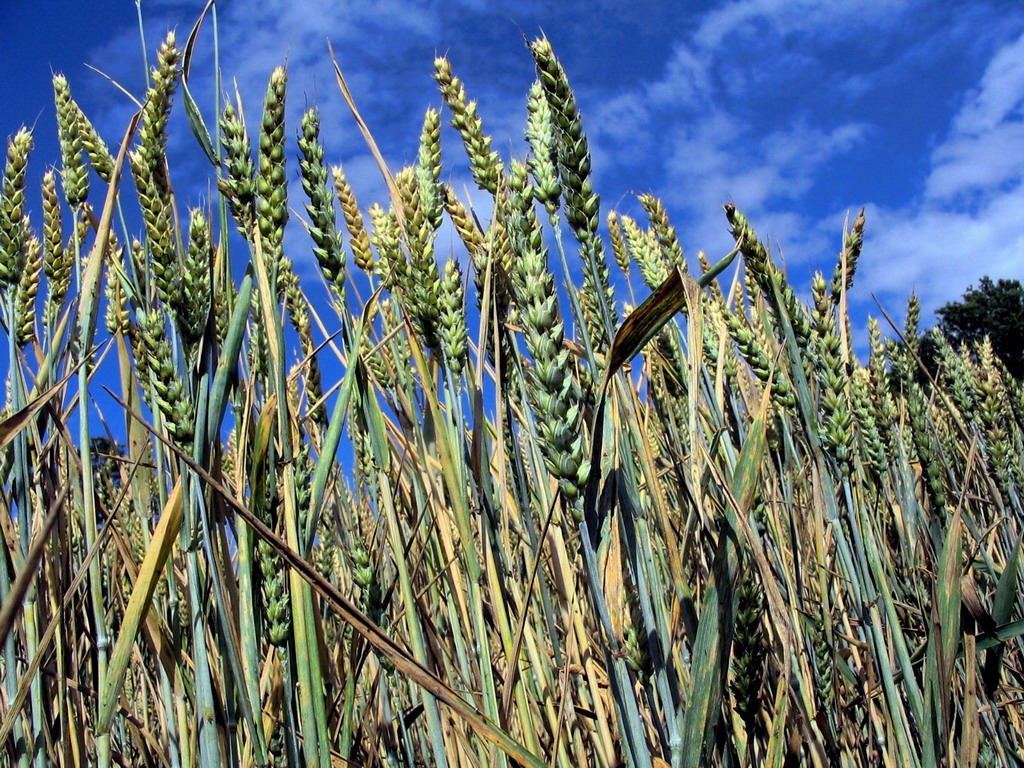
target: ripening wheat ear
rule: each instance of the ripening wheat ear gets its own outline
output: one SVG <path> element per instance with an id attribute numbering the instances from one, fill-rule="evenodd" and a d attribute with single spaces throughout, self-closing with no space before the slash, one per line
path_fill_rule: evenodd
<path id="1" fill-rule="evenodd" d="M 175 34 L 172 29 L 168 34 L 158 50 L 157 57 L 157 64 L 151 72 L 152 85 L 146 94 L 139 131 L 139 141 L 144 158 L 151 174 L 157 177 L 157 183 L 166 185 L 166 162 L 167 128 L 171 107 L 171 99 L 177 88 L 181 75 L 181 51 L 177 48 Z"/>
<path id="2" fill-rule="evenodd" d="M 821 420 L 820 429 L 822 442 L 838 464 L 844 476 L 849 475 L 851 468 L 854 423 L 849 404 L 850 395 L 846 367 L 841 354 L 841 343 L 835 327 L 835 322 L 827 284 L 822 274 L 816 273 L 812 283 L 812 289 L 815 305 L 815 350 L 819 384 L 821 388 Z"/>
<path id="3" fill-rule="evenodd" d="M 143 313 L 140 321 L 143 344 L 147 357 L 146 366 L 153 372 L 152 385 L 155 400 L 163 417 L 166 430 L 180 445 L 185 446 L 191 441 L 193 434 L 192 406 L 186 399 L 183 385 L 177 370 L 173 363 L 171 349 L 166 336 L 165 317 L 158 309 Z"/>
<path id="4" fill-rule="evenodd" d="M 461 134 L 470 163 L 470 169 L 474 179 L 479 187 L 493 195 L 497 195 L 502 171 L 502 164 L 497 152 L 491 150 L 491 138 L 484 134 L 482 121 L 477 114 L 477 105 L 475 101 L 467 101 L 466 92 L 461 80 L 453 75 L 450 63 L 446 58 L 437 58 L 434 63 L 435 69 L 435 77 L 443 97 L 452 115 L 452 125 Z"/>
<path id="5" fill-rule="evenodd" d="M 48 337 L 56 323 L 58 315 L 70 288 L 73 265 L 73 253 L 66 250 L 64 246 L 60 204 L 56 189 L 55 175 L 52 170 L 44 174 L 42 186 L 43 230 L 43 270 L 47 280 L 47 293 L 44 308 L 44 322 Z"/>
<path id="6" fill-rule="evenodd" d="M 184 345 L 190 356 L 194 355 L 205 330 L 211 307 L 212 232 L 205 214 L 199 209 L 191 209 L 190 214 L 187 245 L 174 305 L 178 328 Z"/>
<path id="7" fill-rule="evenodd" d="M 607 216 L 606 220 L 614 259 L 622 272 L 628 279 L 630 258 L 623 233 L 618 213 L 614 211 L 610 211 Z"/>
<path id="8" fill-rule="evenodd" d="M 25 208 L 25 176 L 28 159 L 32 146 L 32 133 L 24 126 L 9 142 L 7 148 L 7 158 L 2 181 L 2 196 L 0 200 L 0 288 L 7 290 L 16 289 L 26 262 L 24 214 Z"/>
<path id="9" fill-rule="evenodd" d="M 436 232 L 426 211 L 422 204 L 423 198 L 414 168 L 408 168 L 396 175 L 395 182 L 400 192 L 410 260 L 404 268 L 404 279 L 397 294 L 427 348 L 436 351 L 440 350 L 438 332 L 440 289 L 440 275 L 434 255 L 434 237 Z"/>
<path id="10" fill-rule="evenodd" d="M 378 255 L 378 259 L 375 265 L 377 273 L 386 289 L 390 290 L 403 283 L 408 268 L 405 256 L 401 247 L 401 236 L 399 231 L 397 217 L 394 212 L 385 211 L 379 204 L 375 203 L 368 211 L 372 227 L 371 242 Z"/>
<path id="11" fill-rule="evenodd" d="M 772 396 L 779 405 L 785 408 L 794 408 L 797 402 L 795 393 L 784 374 L 774 367 L 761 341 L 742 316 L 723 306 L 722 312 L 730 336 L 735 343 L 742 357 L 747 361 L 756 377 L 764 384 L 771 382 Z"/>
<path id="12" fill-rule="evenodd" d="M 977 368 L 975 384 L 979 406 L 978 411 L 985 428 L 988 460 L 1003 492 L 1007 497 L 1018 482 L 1019 460 L 1009 438 L 1008 420 L 1012 417 L 1008 404 L 1009 400 L 1007 389 L 995 358 L 990 340 L 987 336 L 976 346 Z"/>
<path id="13" fill-rule="evenodd" d="M 653 291 L 669 277 L 670 269 L 663 252 L 658 243 L 655 233 L 649 230 L 645 231 L 641 229 L 633 218 L 628 216 L 620 216 L 619 220 L 628 254 L 636 265 L 644 282 Z"/>
<path id="14" fill-rule="evenodd" d="M 63 227 L 60 203 L 56 190 L 56 181 L 54 171 L 50 169 L 43 175 L 42 186 L 43 233 L 44 255 L 44 271 L 50 283 L 51 292 L 54 287 L 53 282 L 61 283 L 60 269 L 63 265 L 64 253 L 64 244 Z"/>
<path id="15" fill-rule="evenodd" d="M 443 213 L 444 188 L 440 181 L 442 169 L 440 139 L 440 115 L 436 109 L 428 109 L 425 114 L 422 126 L 418 154 L 418 162 L 415 172 L 416 185 L 419 195 L 419 204 L 423 211 L 425 222 L 431 233 L 435 233 L 440 226 Z"/>
<path id="16" fill-rule="evenodd" d="M 247 238 L 252 237 L 252 229 L 255 219 L 255 168 L 252 157 L 252 147 L 244 124 L 233 106 L 228 103 L 220 120 L 220 127 L 225 155 L 224 164 L 224 176 L 218 179 L 218 188 L 227 201 L 240 233 Z"/>
<path id="17" fill-rule="evenodd" d="M 114 168 L 114 160 L 107 145 L 100 136 L 91 122 L 79 106 L 75 104 L 76 113 L 83 147 L 89 159 L 90 164 L 102 181 L 110 183 Z"/>
<path id="18" fill-rule="evenodd" d="M 68 205 L 74 208 L 86 201 L 88 194 L 88 176 L 86 167 L 82 159 L 83 145 L 77 113 L 68 82 L 62 74 L 54 75 L 53 81 L 57 118 L 58 133 L 62 158 L 62 180 L 64 195 Z"/>
<path id="19" fill-rule="evenodd" d="M 538 435 L 548 468 L 559 481 L 559 486 L 575 513 L 582 496 L 588 474 L 588 464 L 583 448 L 582 394 L 574 378 L 568 352 L 564 347 L 564 326 L 559 316 L 557 296 L 541 229 L 534 210 L 526 168 L 520 163 L 513 161 L 510 174 L 512 235 L 511 242 L 516 257 L 513 276 L 526 345 L 534 362 L 528 377 L 528 389 L 537 420 Z"/>
<path id="20" fill-rule="evenodd" d="M 738 591 L 735 636 L 731 666 L 732 677 L 730 688 L 735 708 L 743 719 L 748 730 L 758 727 L 756 719 L 764 704 L 761 689 L 765 675 L 765 666 L 768 650 L 766 646 L 763 626 L 765 607 L 763 592 L 753 573 L 746 573 Z"/>
<path id="21" fill-rule="evenodd" d="M 323 393 L 319 363 L 315 354 L 316 346 L 313 338 L 311 316 L 309 304 L 299 287 L 297 278 L 292 273 L 287 281 L 287 285 L 284 289 L 285 303 L 292 324 L 298 336 L 301 353 L 304 361 L 306 375 L 307 401 L 310 406 L 322 399 Z M 327 424 L 327 414 L 325 405 L 321 404 L 311 411 L 314 420 L 322 426 Z"/>
<path id="22" fill-rule="evenodd" d="M 679 243 L 675 228 L 670 223 L 667 212 L 661 200 L 651 195 L 640 195 L 638 199 L 644 209 L 648 214 L 652 229 L 662 250 L 665 259 L 671 267 L 686 271 L 687 268 L 682 247 Z"/>
<path id="23" fill-rule="evenodd" d="M 477 305 L 481 307 L 485 288 L 485 278 L 487 271 L 488 249 L 488 239 L 481 230 L 474 218 L 458 198 L 451 186 L 446 186 L 444 193 L 444 206 L 454 227 L 456 232 L 466 249 L 473 267 L 474 282 L 477 290 Z"/>
<path id="24" fill-rule="evenodd" d="M 853 226 L 845 236 L 843 248 L 834 271 L 831 286 L 831 297 L 834 304 L 839 305 L 842 293 L 849 291 L 852 285 L 863 245 L 864 228 L 866 219 L 863 208 L 856 218 Z"/>
<path id="25" fill-rule="evenodd" d="M 882 482 L 890 464 L 890 458 L 881 434 L 873 405 L 870 398 L 870 374 L 867 368 L 857 366 L 851 378 L 852 407 L 858 428 L 854 431 L 859 435 L 864 464 L 874 475 L 878 482 Z"/>
<path id="26" fill-rule="evenodd" d="M 596 348 L 603 349 L 608 345 L 619 322 L 606 258 L 598 231 L 600 197 L 593 190 L 589 146 L 575 97 L 564 70 L 547 39 L 542 37 L 530 44 L 540 82 L 553 118 L 563 208 L 566 220 L 580 244 L 580 253 L 584 266 L 584 278 L 580 296 L 582 309 L 591 341 Z"/>
<path id="27" fill-rule="evenodd" d="M 467 359 L 468 341 L 465 312 L 465 297 L 462 272 L 458 262 L 454 259 L 449 259 L 445 263 L 440 285 L 439 305 L 440 309 L 439 324 L 439 333 L 441 345 L 446 365 L 456 379 L 465 367 Z"/>
<path id="28" fill-rule="evenodd" d="M 309 234 L 314 243 L 313 251 L 328 283 L 340 301 L 344 303 L 345 271 L 344 252 L 342 248 L 341 237 L 336 227 L 336 216 L 333 197 L 328 187 L 328 171 L 324 161 L 324 149 L 320 141 L 320 118 L 317 110 L 312 108 L 304 112 L 297 142 L 301 152 L 300 169 L 303 189 L 309 201 L 305 207 L 310 219 Z"/>
<path id="29" fill-rule="evenodd" d="M 373 274 L 375 268 L 371 244 L 357 200 L 341 166 L 335 166 L 332 171 L 334 178 L 335 190 L 345 223 L 350 236 L 350 245 L 356 265 L 368 275 Z"/>
<path id="30" fill-rule="evenodd" d="M 943 383 L 947 386 L 953 400 L 966 422 L 972 422 L 976 416 L 977 402 L 972 372 L 967 362 L 967 355 L 956 350 L 938 328 L 933 328 L 931 335 L 932 341 L 937 351 Z"/>
<path id="31" fill-rule="evenodd" d="M 18 283 L 15 316 L 16 339 L 19 346 L 26 346 L 36 338 L 36 304 L 43 265 L 43 245 L 29 226 L 26 218 L 23 222 L 25 230 L 25 264 Z"/>
<path id="32" fill-rule="evenodd" d="M 761 241 L 743 213 L 730 203 L 723 206 L 737 248 L 744 257 L 745 269 L 750 275 L 752 284 L 756 285 L 765 300 L 780 336 L 785 336 L 782 330 L 787 323 L 792 329 L 801 350 L 805 350 L 810 340 L 811 330 L 807 314 L 792 288 L 775 265 L 767 249 Z"/>
<path id="33" fill-rule="evenodd" d="M 138 194 L 146 231 L 146 245 L 150 254 L 156 289 L 162 303 L 171 306 L 179 289 L 180 271 L 174 229 L 170 181 L 168 177 L 166 161 L 167 128 L 171 107 L 171 99 L 176 89 L 180 73 L 180 56 L 173 32 L 168 34 L 158 53 L 156 66 L 152 72 L 152 85 L 146 94 L 139 131 L 138 147 L 130 152 L 129 159 Z"/>
<path id="34" fill-rule="evenodd" d="M 537 201 L 544 205 L 549 215 L 553 216 L 557 213 L 560 203 L 561 185 L 558 175 L 558 154 L 554 118 L 542 84 L 538 79 L 531 87 L 527 103 L 527 124 L 525 135 L 531 150 L 528 166 L 533 177 L 535 187 L 534 194 Z"/>
<path id="35" fill-rule="evenodd" d="M 173 230 L 171 201 L 168 188 L 159 181 L 159 176 L 154 174 L 143 150 L 130 152 L 129 158 L 135 179 L 146 232 L 146 245 L 151 258 L 153 281 L 160 301 L 169 306 L 178 290 L 179 270 Z"/>
<path id="36" fill-rule="evenodd" d="M 261 538 L 256 542 L 256 559 L 258 563 L 260 575 L 260 594 L 262 605 L 263 627 L 267 642 L 286 653 L 292 630 L 291 602 L 288 586 L 287 571 L 283 566 L 280 557 L 270 544 Z M 275 521 L 269 510 L 272 501 L 269 496 L 260 507 L 266 509 L 263 522 L 273 529 Z M 266 492 L 271 495 L 274 491 L 266 486 Z"/>
<path id="37" fill-rule="evenodd" d="M 256 219 L 262 242 L 262 251 L 268 274 L 273 278 L 279 261 L 284 256 L 283 245 L 284 228 L 288 218 L 284 136 L 284 115 L 287 77 L 283 67 L 278 67 L 271 74 L 266 93 L 258 147 L 258 174 L 256 180 Z"/>

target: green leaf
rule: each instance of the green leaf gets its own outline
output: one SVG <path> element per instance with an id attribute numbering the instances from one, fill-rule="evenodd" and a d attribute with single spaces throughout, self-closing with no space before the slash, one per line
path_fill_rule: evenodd
<path id="1" fill-rule="evenodd" d="M 614 375 L 624 364 L 637 355 L 650 340 L 654 338 L 675 314 L 682 310 L 685 304 L 685 293 L 682 273 L 674 269 L 669 277 L 638 307 L 623 322 L 616 334 L 610 349 L 608 361 L 608 376 Z"/>
<path id="2" fill-rule="evenodd" d="M 607 393 L 611 379 L 627 362 L 637 355 L 686 304 L 686 279 L 677 268 L 669 276 L 622 324 L 614 336 L 608 355 L 608 362 L 601 385 L 592 430 L 591 468 L 584 500 L 584 518 L 587 522 L 592 536 L 597 536 L 600 529 L 596 508 L 601 475 L 600 469 L 603 452 L 603 438 Z M 735 258 L 737 251 L 733 250 L 695 281 L 689 283 L 702 289 L 708 286 Z"/>
<path id="3" fill-rule="evenodd" d="M 697 768 L 712 751 L 709 743 L 721 712 L 722 699 L 734 633 L 736 560 L 735 533 L 728 525 L 722 527 L 711 583 L 705 594 L 692 656 L 691 683 L 683 725 L 683 768 Z"/>
<path id="4" fill-rule="evenodd" d="M 992 606 L 992 618 L 997 626 L 1004 626 L 1009 622 L 1020 593 L 1017 589 L 1020 555 L 1023 536 L 1017 542 L 999 578 Z M 998 685 L 1005 648 L 1004 643 L 1000 643 L 986 654 L 982 677 L 986 691 L 993 693 Z"/>
<path id="5" fill-rule="evenodd" d="M 949 520 L 946 538 L 941 553 L 936 581 L 933 615 L 928 641 L 925 670 L 926 725 L 923 740 L 925 764 L 932 764 L 942 754 L 949 739 L 952 714 L 953 679 L 960 637 L 961 581 L 961 560 L 962 554 L 961 519 L 959 512 Z"/>
<path id="6" fill-rule="evenodd" d="M 220 162 L 215 151 L 209 131 L 206 126 L 199 109 L 190 91 L 188 84 L 191 62 L 198 33 L 206 15 L 213 5 L 215 0 L 208 0 L 204 8 L 196 22 L 187 40 L 183 56 L 182 79 L 182 89 L 186 116 L 193 133 L 210 162 L 216 168 L 220 166 Z"/>

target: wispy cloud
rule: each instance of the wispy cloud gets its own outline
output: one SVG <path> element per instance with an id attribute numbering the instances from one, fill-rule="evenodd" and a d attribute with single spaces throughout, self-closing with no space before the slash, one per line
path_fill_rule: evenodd
<path id="1" fill-rule="evenodd" d="M 1021 276 L 1024 151 L 1024 13 L 1001 0 L 960 5 L 916 0 L 733 0 L 716 3 L 702 13 L 683 13 L 670 2 L 633 12 L 609 2 L 580 3 L 385 0 L 379 3 L 275 0 L 222 5 L 220 16 L 221 65 L 229 88 L 237 81 L 252 126 L 258 120 L 267 75 L 287 58 L 289 70 L 289 125 L 296 126 L 302 109 L 315 102 L 321 108 L 329 161 L 344 163 L 363 203 L 386 199 L 383 183 L 335 85 L 325 41 L 331 39 L 354 93 L 388 160 L 394 167 L 413 160 L 422 111 L 441 102 L 430 74 L 434 54 L 449 54 L 503 155 L 520 154 L 525 94 L 534 73 L 518 32 L 548 31 L 574 82 L 590 136 L 598 188 L 611 205 L 639 213 L 626 189 L 663 196 L 690 253 L 703 248 L 713 256 L 730 246 L 720 205 L 731 199 L 747 212 L 764 238 L 778 247 L 798 283 L 814 268 L 830 269 L 847 212 L 868 205 L 868 242 L 854 299 L 867 305 L 872 290 L 891 305 L 916 288 L 928 308 L 954 297 L 982 274 Z M 129 23 L 90 59 L 137 92 L 142 91 L 137 34 Z M 171 129 L 177 183 L 200 201 L 210 185 L 180 108 Z M 182 40 L 200 3 L 153 0 L 145 5 L 151 51 L 166 29 L 175 25 Z M 194 63 L 194 92 L 212 126 L 213 102 L 211 25 L 207 20 Z M 459 139 L 446 128 L 444 153 L 457 187 L 470 186 Z M 99 118 L 108 136 L 120 135 L 129 109 L 127 102 Z M 111 104 L 112 89 L 103 84 L 97 103 Z"/>
<path id="2" fill-rule="evenodd" d="M 986 197 L 1009 183 L 1019 182 L 1024 164 L 1024 34 L 1017 40 L 1006 45 L 994 55 L 980 83 L 966 98 L 952 125 L 950 136 L 933 152 L 933 170 L 927 181 L 925 195 L 929 200 L 946 201 L 977 195 Z"/>
<path id="3" fill-rule="evenodd" d="M 865 246 L 878 266 L 864 274 L 868 286 L 883 296 L 894 299 L 912 289 L 918 291 L 926 306 L 934 307 L 959 295 L 967 284 L 984 275 L 1024 278 L 1021 256 L 1024 252 L 1024 34 L 996 51 L 978 85 L 966 95 L 946 137 L 932 151 L 931 166 L 920 198 L 905 207 L 874 206 L 872 211 L 875 224 Z"/>
<path id="4" fill-rule="evenodd" d="M 731 199 L 747 212 L 764 238 L 778 245 L 798 283 L 813 268 L 829 269 L 839 247 L 842 223 L 850 211 L 868 205 L 868 234 L 864 265 L 854 298 L 864 307 L 875 290 L 886 303 L 902 302 L 910 290 L 917 290 L 928 308 L 956 296 L 983 273 L 1024 277 L 1017 261 L 1024 245 L 1021 177 L 1024 166 L 1024 38 L 1005 40 L 1006 33 L 1024 31 L 1024 17 L 980 4 L 967 9 L 903 2 L 815 2 L 811 0 L 739 0 L 718 5 L 682 31 L 661 77 L 608 95 L 595 110 L 591 124 L 605 174 L 639 179 L 640 190 L 661 193 L 676 218 L 685 246 L 715 251 L 730 247 L 719 205 Z M 978 60 L 981 73 L 958 98 L 939 72 L 962 78 L 961 59 Z M 1001 39 L 990 22 L 999 17 Z"/>
<path id="5" fill-rule="evenodd" d="M 718 250 L 729 247 L 720 207 L 725 200 L 734 200 L 756 220 L 767 238 L 783 241 L 792 253 L 817 252 L 826 244 L 820 233 L 797 208 L 819 180 L 824 167 L 854 150 L 869 134 L 869 126 L 861 120 L 837 120 L 801 94 L 822 88 L 815 72 L 827 70 L 821 60 L 833 45 L 851 42 L 868 27 L 897 25 L 908 4 L 859 2 L 839 4 L 801 0 L 743 0 L 722 4 L 704 15 L 677 43 L 661 77 L 615 96 L 597 108 L 594 123 L 602 160 L 620 165 L 622 174 L 647 166 L 646 184 L 664 196 L 670 208 L 680 216 L 682 237 L 691 248 Z"/>

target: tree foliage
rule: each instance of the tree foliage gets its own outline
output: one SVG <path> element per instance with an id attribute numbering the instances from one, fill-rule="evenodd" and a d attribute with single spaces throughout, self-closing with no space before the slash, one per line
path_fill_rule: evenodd
<path id="1" fill-rule="evenodd" d="M 1004 362 L 1013 375 L 1019 377 L 1024 375 L 1024 287 L 1018 280 L 1002 279 L 995 281 L 985 275 L 976 287 L 970 285 L 960 301 L 948 303 L 936 311 L 940 328 L 953 344 L 965 343 L 970 347 L 988 336 L 995 352 Z"/>

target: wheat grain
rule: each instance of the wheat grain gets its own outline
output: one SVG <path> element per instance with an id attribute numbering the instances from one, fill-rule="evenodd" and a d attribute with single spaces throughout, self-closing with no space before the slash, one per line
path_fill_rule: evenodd
<path id="1" fill-rule="evenodd" d="M 320 118 L 317 109 L 311 108 L 303 114 L 298 140 L 298 145 L 302 155 L 299 163 L 303 189 L 309 201 L 305 207 L 310 219 L 309 234 L 314 243 L 313 251 L 328 283 L 343 303 L 344 299 L 345 266 L 340 234 L 336 228 L 336 218 L 333 198 L 328 188 L 328 171 L 324 161 L 324 149 L 320 142 Z"/>
<path id="2" fill-rule="evenodd" d="M 0 199 L 0 287 L 7 290 L 16 289 L 26 262 L 25 233 L 25 178 L 27 162 L 32 146 L 32 133 L 23 127 L 10 139 L 7 149 L 7 158 L 2 181 L 2 195 Z"/>
<path id="3" fill-rule="evenodd" d="M 278 67 L 271 73 L 264 101 L 264 110 L 261 123 L 258 147 L 258 173 L 256 179 L 256 221 L 262 241 L 262 252 L 269 275 L 276 274 L 279 260 L 284 257 L 283 244 L 284 228 L 288 218 L 286 171 L 284 139 L 284 117 L 287 77 L 283 67 Z"/>
<path id="4" fill-rule="evenodd" d="M 88 179 L 87 170 L 82 160 L 83 144 L 75 107 L 68 82 L 63 75 L 57 74 L 52 78 L 56 107 L 58 133 L 62 157 L 62 182 L 65 198 L 69 206 L 76 207 L 86 201 L 88 194 Z"/>
<path id="5" fill-rule="evenodd" d="M 491 138 L 485 135 L 482 122 L 477 113 L 477 102 L 467 100 L 465 88 L 460 79 L 453 76 L 450 63 L 446 58 L 440 57 L 434 60 L 435 77 L 443 97 L 452 115 L 452 125 L 461 134 L 470 163 L 470 169 L 474 180 L 481 189 L 496 196 L 501 175 L 501 163 L 498 153 L 491 150 Z"/>
<path id="6" fill-rule="evenodd" d="M 375 271 L 370 239 L 365 228 L 363 217 L 351 186 L 348 181 L 343 170 L 340 166 L 335 166 L 332 171 L 334 176 L 336 193 L 350 237 L 350 245 L 356 265 L 369 275 Z"/>
<path id="7" fill-rule="evenodd" d="M 513 160 L 510 173 L 513 236 L 511 242 L 516 255 L 513 274 L 527 348 L 534 362 L 530 377 L 530 392 L 534 410 L 538 420 L 538 430 L 548 469 L 558 478 L 561 491 L 572 504 L 582 495 L 588 472 L 583 450 L 581 394 L 572 374 L 567 350 L 563 347 L 564 329 L 557 310 L 557 297 L 547 261 L 547 252 L 533 206 L 526 167 Z"/>

